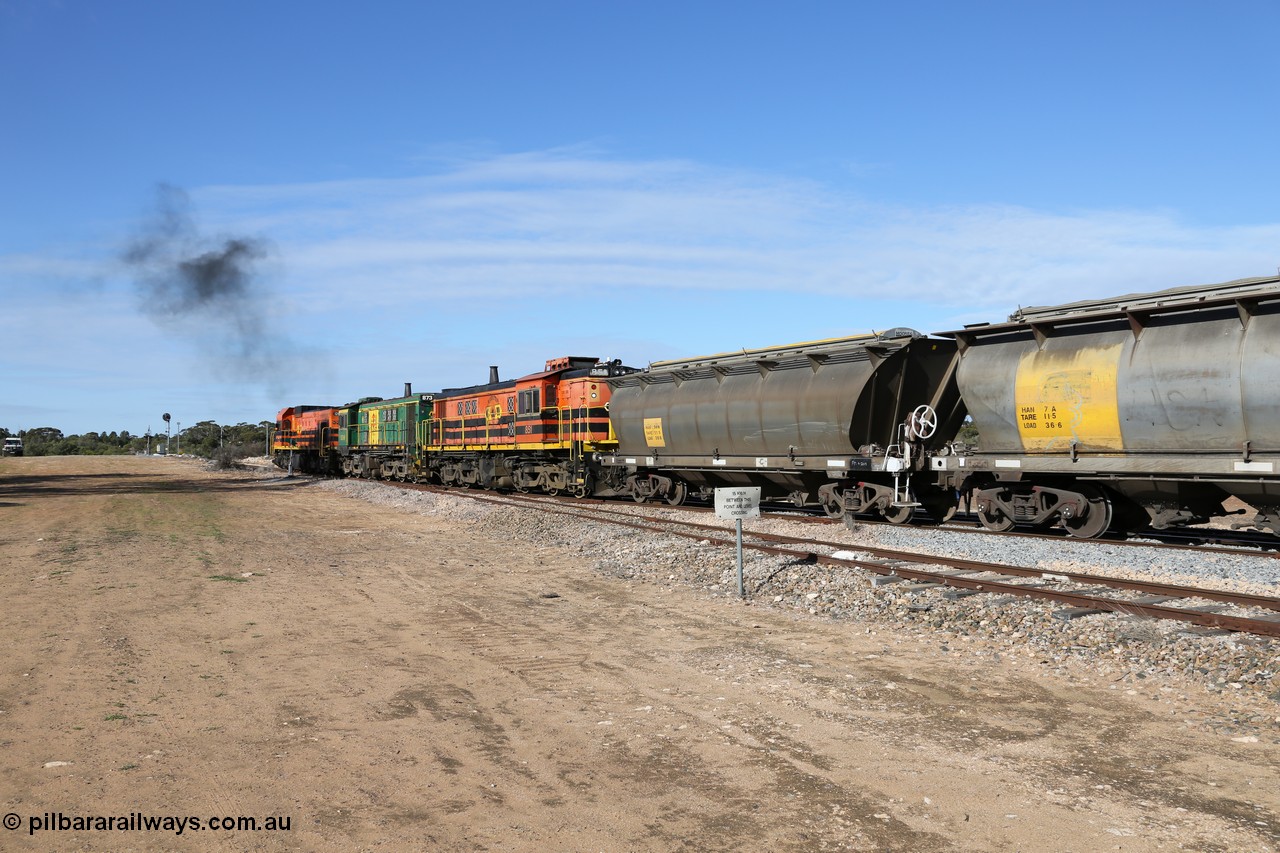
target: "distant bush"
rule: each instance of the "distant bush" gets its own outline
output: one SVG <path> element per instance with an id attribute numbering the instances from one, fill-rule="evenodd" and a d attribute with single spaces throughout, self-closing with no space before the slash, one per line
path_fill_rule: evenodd
<path id="1" fill-rule="evenodd" d="M 220 448 L 216 448 L 211 451 L 209 457 L 212 463 L 212 468 L 220 470 L 229 469 L 237 467 L 240 461 L 250 456 L 253 450 L 245 444 L 236 443 L 226 445 Z"/>
<path id="2" fill-rule="evenodd" d="M 959 443 L 963 443 L 970 449 L 976 449 L 979 445 L 980 435 L 977 427 L 973 422 L 971 417 L 966 416 L 962 425 L 959 429 L 955 440 Z"/>

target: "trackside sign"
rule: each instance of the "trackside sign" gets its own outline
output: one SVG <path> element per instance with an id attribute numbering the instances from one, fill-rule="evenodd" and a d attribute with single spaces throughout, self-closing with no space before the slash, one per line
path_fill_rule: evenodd
<path id="1" fill-rule="evenodd" d="M 760 516 L 760 507 L 761 491 L 760 487 L 715 488 L 715 514 L 719 517 L 731 519 L 740 519 Z"/>

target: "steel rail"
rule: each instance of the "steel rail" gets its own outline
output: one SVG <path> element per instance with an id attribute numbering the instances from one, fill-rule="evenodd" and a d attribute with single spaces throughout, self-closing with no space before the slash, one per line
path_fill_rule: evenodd
<path id="1" fill-rule="evenodd" d="M 1187 529 L 1182 531 L 1164 531 L 1140 530 L 1125 534 L 1110 533 L 1091 539 L 1076 538 L 1063 531 L 1055 533 L 1015 530 L 1001 532 L 988 530 L 976 525 L 966 526 L 965 521 L 951 521 L 934 528 L 952 532 L 1062 541 L 1086 544 L 1090 543 L 1116 545 L 1126 547 L 1147 547 L 1157 549 L 1186 550 L 1204 553 L 1217 553 L 1280 558 L 1280 538 L 1248 531 L 1236 531 Z M 1187 541 L 1201 538 L 1205 544 L 1192 544 Z M 867 518 L 866 523 L 889 523 Z"/>
<path id="2" fill-rule="evenodd" d="M 993 531 L 981 527 L 976 519 L 953 519 L 943 523 L 913 521 L 903 524 L 896 524 L 881 517 L 868 515 L 854 517 L 858 524 L 886 525 L 891 528 L 910 528 L 940 530 L 950 532 L 1090 544 L 1106 544 L 1127 547 L 1138 547 L 1268 557 L 1280 560 L 1280 537 L 1262 532 L 1218 529 L 1185 528 L 1162 530 L 1138 530 L 1127 533 L 1108 532 L 1098 537 L 1086 539 L 1072 536 L 1060 528 L 1052 528 L 1055 532 L 1028 530 Z M 810 508 L 789 507 L 784 504 L 762 504 L 762 512 L 787 517 L 800 523 L 837 524 L 843 523 L 841 518 L 834 519 L 820 511 L 809 512 Z M 703 513 L 713 512 L 712 507 L 683 504 L 669 509 Z M 591 498 L 564 498 L 568 500 L 588 501 L 599 500 Z"/>
<path id="3" fill-rule="evenodd" d="M 1033 577 L 1049 580 L 1065 578 L 1075 582 L 1185 598 L 1199 598 L 1280 611 L 1280 599 L 1255 595 L 1070 572 L 1056 572 L 843 543 L 818 542 L 777 534 L 749 533 L 752 539 L 810 545 L 876 554 L 884 561 L 843 558 L 746 541 L 743 547 L 765 553 L 802 559 L 824 565 L 859 568 L 883 576 L 890 576 L 982 592 L 999 592 L 1011 595 L 1049 600 L 1084 608 L 1136 616 L 1181 621 L 1204 627 L 1280 638 L 1280 620 L 1221 614 L 1167 606 L 1159 603 L 1143 603 L 1088 594 L 905 567 L 902 562 L 937 564 L 968 572 Z M 723 527 L 595 508 L 584 512 L 545 505 L 545 501 L 520 496 L 462 493 L 467 498 L 503 506 L 540 506 L 544 512 L 730 546 L 735 544 L 735 538 L 706 535 L 727 533 Z M 432 486 L 416 486 L 419 490 L 436 491 Z M 682 526 L 697 532 L 688 532 L 669 528 Z"/>
<path id="4" fill-rule="evenodd" d="M 1241 606 L 1251 606 L 1280 611 L 1280 598 L 1238 592 L 1068 571 L 1057 571 L 949 557 L 866 545 L 814 540 L 779 534 L 749 532 L 750 536 L 768 541 L 829 547 L 837 550 L 862 552 L 881 558 L 923 564 L 944 564 L 953 568 L 977 572 L 986 572 L 1054 580 L 1065 578 L 1075 583 L 1101 585 L 1158 595 L 1170 595 L 1187 598 L 1196 597 Z M 724 532 L 724 527 L 693 522 L 683 522 L 598 508 L 595 512 L 639 518 L 655 523 L 682 524 L 695 529 Z"/>
<path id="5" fill-rule="evenodd" d="M 1128 534 L 1108 533 L 1096 538 L 1086 539 L 1071 536 L 1064 531 L 1052 533 L 1027 530 L 991 531 L 980 527 L 976 521 L 970 525 L 963 521 L 952 520 L 942 524 L 917 522 L 898 524 L 871 515 L 854 519 L 860 524 L 886 525 L 891 528 L 926 529 L 958 533 L 1069 542 L 1084 545 L 1095 544 L 1227 554 L 1237 556 L 1265 556 L 1280 560 L 1280 537 L 1254 531 L 1203 530 L 1194 528 L 1163 531 L 1134 531 Z M 764 504 L 761 511 L 773 516 L 780 516 L 799 523 L 840 524 L 842 519 L 834 519 L 819 511 L 808 513 L 805 509 L 774 504 Z M 471 490 L 467 487 L 385 480 L 373 480 L 395 486 L 448 493 L 470 494 Z M 567 495 L 556 496 L 533 492 L 516 494 L 531 500 L 542 499 L 561 502 L 594 504 L 608 499 L 591 497 L 577 498 Z M 685 503 L 661 508 L 676 511 L 710 514 L 714 509 L 705 505 Z M 1184 544 L 1187 539 L 1202 539 L 1204 544 Z"/>

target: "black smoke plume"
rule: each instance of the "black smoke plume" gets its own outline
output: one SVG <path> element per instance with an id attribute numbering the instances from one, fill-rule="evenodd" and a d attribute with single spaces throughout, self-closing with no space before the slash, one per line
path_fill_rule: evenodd
<path id="1" fill-rule="evenodd" d="M 259 376 L 268 369 L 275 355 L 289 350 L 286 339 L 272 332 L 269 321 L 273 304 L 258 267 L 272 256 L 269 244 L 260 238 L 242 237 L 210 239 L 199 232 L 187 194 L 178 187 L 159 185 L 156 209 L 152 219 L 122 252 L 121 259 L 134 280 L 143 312 L 163 327 L 187 337 L 205 349 L 214 370 L 240 377 Z"/>

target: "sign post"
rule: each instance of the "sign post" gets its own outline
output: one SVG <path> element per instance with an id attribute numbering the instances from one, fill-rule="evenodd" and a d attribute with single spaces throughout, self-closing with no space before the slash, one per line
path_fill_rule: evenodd
<path id="1" fill-rule="evenodd" d="M 717 517 L 734 519 L 736 527 L 737 573 L 737 585 L 739 597 L 744 598 L 742 526 L 742 518 L 760 517 L 760 487 L 715 488 L 715 512 Z"/>

